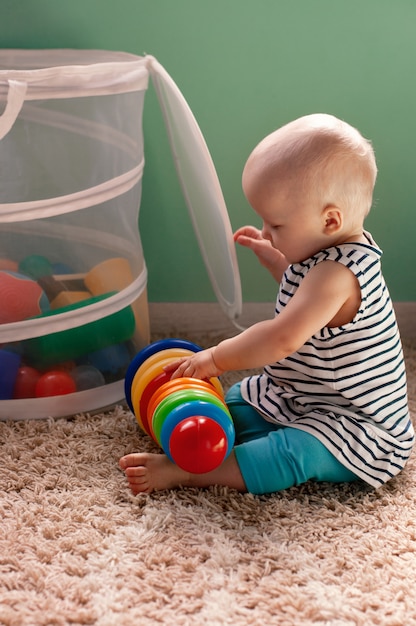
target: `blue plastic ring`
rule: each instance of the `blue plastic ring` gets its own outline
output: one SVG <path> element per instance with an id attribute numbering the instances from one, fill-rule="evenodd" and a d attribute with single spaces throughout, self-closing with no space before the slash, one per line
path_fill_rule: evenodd
<path id="1" fill-rule="evenodd" d="M 131 388 L 134 376 L 139 368 L 144 362 L 148 358 L 157 352 L 160 351 L 171 348 L 183 348 L 191 350 L 195 352 L 202 351 L 201 347 L 187 340 L 181 339 L 174 338 L 159 340 L 148 345 L 138 352 L 132 360 L 125 375 L 124 388 L 126 400 L 130 409 L 134 414 L 134 411 L 131 399 Z"/>

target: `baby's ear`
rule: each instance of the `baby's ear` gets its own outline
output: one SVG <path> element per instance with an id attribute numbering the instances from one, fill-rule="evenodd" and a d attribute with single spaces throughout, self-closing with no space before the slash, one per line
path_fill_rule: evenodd
<path id="1" fill-rule="evenodd" d="M 343 215 L 341 210 L 336 206 L 329 206 L 324 209 L 324 216 L 323 214 L 324 222 L 324 230 L 325 234 L 330 235 L 334 234 L 342 228 L 343 224 Z"/>

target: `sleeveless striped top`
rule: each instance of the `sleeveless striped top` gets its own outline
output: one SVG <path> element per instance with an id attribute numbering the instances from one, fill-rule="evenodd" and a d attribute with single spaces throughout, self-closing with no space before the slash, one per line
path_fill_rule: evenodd
<path id="1" fill-rule="evenodd" d="M 353 243 L 344 244 L 321 251 L 306 261 L 289 266 L 282 280 L 277 298 L 276 315 L 289 302 L 309 270 L 320 262 L 330 260 L 341 263 L 350 269 L 358 279 L 362 295 L 361 306 L 352 322 L 337 328 L 323 328 L 313 336 L 296 352 L 276 363 L 264 368 L 263 374 L 249 377 L 242 381 L 241 390 L 243 398 L 254 407 L 269 421 L 303 430 L 317 437 L 342 464 L 372 486 L 378 487 L 400 472 L 410 455 L 414 440 L 414 433 L 408 410 L 406 375 L 401 343 L 392 303 L 381 272 L 380 258 L 382 253 L 367 232 L 369 244 Z"/>

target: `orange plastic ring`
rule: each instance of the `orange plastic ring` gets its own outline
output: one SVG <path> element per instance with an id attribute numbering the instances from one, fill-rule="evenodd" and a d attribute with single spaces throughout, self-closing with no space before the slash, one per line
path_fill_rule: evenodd
<path id="1" fill-rule="evenodd" d="M 196 389 L 208 392 L 212 396 L 218 399 L 224 406 L 228 410 L 223 398 L 212 385 L 203 380 L 191 378 L 178 378 L 165 383 L 159 387 L 152 396 L 148 404 L 147 411 L 147 421 L 149 425 L 149 429 L 151 429 L 152 416 L 156 408 L 161 401 L 173 393 L 178 391 Z"/>

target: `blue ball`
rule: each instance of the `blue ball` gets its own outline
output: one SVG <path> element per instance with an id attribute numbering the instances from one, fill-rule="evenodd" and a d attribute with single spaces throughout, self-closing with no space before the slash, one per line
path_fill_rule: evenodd
<path id="1" fill-rule="evenodd" d="M 130 359 L 130 355 L 126 345 L 124 344 L 116 344 L 109 346 L 88 354 L 87 359 L 89 363 L 102 372 L 111 374 L 115 374 L 120 370 L 126 368 Z"/>
<path id="2" fill-rule="evenodd" d="M 105 380 L 103 374 L 98 369 L 91 365 L 79 365 L 71 371 L 71 376 L 75 382 L 77 391 L 82 391 L 103 386 L 105 384 Z"/>

